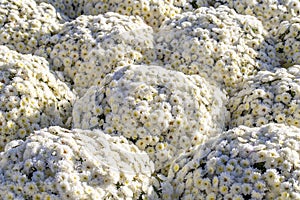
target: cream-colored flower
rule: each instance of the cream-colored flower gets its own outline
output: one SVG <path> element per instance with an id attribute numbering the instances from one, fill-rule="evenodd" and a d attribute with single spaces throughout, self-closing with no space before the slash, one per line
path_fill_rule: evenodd
<path id="1" fill-rule="evenodd" d="M 51 127 L 36 132 L 28 137 L 25 141 L 13 141 L 7 145 L 11 146 L 0 154 L 1 160 L 0 164 L 1 168 L 0 173 L 2 177 L 5 177 L 1 183 L 1 187 L 3 191 L 11 191 L 14 196 L 26 196 L 33 199 L 37 198 L 36 195 L 44 193 L 51 195 L 56 199 L 62 199 L 68 197 L 74 199 L 82 199 L 84 198 L 93 199 L 96 195 L 103 199 L 104 197 L 116 199 L 115 188 L 120 189 L 120 194 L 127 198 L 140 198 L 143 194 L 149 196 L 151 191 L 150 178 L 154 170 L 154 166 L 145 152 L 141 151 L 122 137 L 112 137 L 99 130 L 90 131 L 77 129 L 72 131 L 58 127 Z M 10 184 L 18 185 L 24 188 L 19 191 L 17 187 L 11 189 Z M 0 196 L 3 200 L 7 194 L 1 192 Z M 89 190 L 83 189 L 87 187 L 91 188 Z M 42 188 L 50 188 L 45 190 Z"/>

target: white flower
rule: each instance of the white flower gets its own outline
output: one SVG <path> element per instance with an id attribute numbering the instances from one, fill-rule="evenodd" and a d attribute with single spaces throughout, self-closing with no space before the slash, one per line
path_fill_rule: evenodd
<path id="1" fill-rule="evenodd" d="M 210 135 L 214 134 L 219 130 L 223 129 L 226 120 L 227 112 L 222 107 L 226 101 L 225 94 L 214 86 L 210 86 L 203 78 L 196 76 L 188 76 L 181 73 L 168 70 L 158 66 L 133 65 L 120 68 L 113 73 L 106 76 L 100 87 L 91 87 L 87 92 L 74 106 L 74 128 L 104 128 L 105 133 L 123 135 L 128 139 L 133 141 L 139 148 L 143 150 L 147 147 L 155 147 L 156 152 L 153 155 L 150 149 L 152 159 L 156 162 L 158 172 L 162 166 L 167 166 L 173 157 L 173 156 L 201 143 Z M 94 108 L 99 106 L 108 108 L 107 112 L 94 113 Z M 145 140 L 148 136 L 153 137 L 155 136 L 160 137 L 161 143 L 155 143 L 149 139 Z M 100 125 L 90 123 L 92 119 L 98 119 L 103 118 L 104 123 Z M 86 109 L 81 109 L 87 103 L 94 106 Z M 106 94 L 105 98 L 102 97 L 104 92 Z M 213 123 L 216 119 L 219 123 Z"/>
<path id="2" fill-rule="evenodd" d="M 297 111 L 297 107 L 295 103 L 299 100 L 299 97 L 295 95 L 297 90 L 293 82 L 298 79 L 296 74 L 290 73 L 287 70 L 279 68 L 275 68 L 275 72 L 261 71 L 255 76 L 254 76 L 245 84 L 244 89 L 239 90 L 234 96 L 230 98 L 228 107 L 231 112 L 232 120 L 232 126 L 237 125 L 246 125 L 250 127 L 259 126 L 269 123 L 275 122 L 300 127 Z M 237 100 L 239 99 L 244 99 L 244 101 Z"/>
<path id="3" fill-rule="evenodd" d="M 39 48 L 47 51 L 47 47 L 50 47 L 47 58 L 51 64 L 52 69 L 57 70 L 64 71 L 67 76 L 72 79 L 74 87 L 81 97 L 87 89 L 93 85 L 97 85 L 99 80 L 103 79 L 105 75 L 113 71 L 119 66 L 135 63 L 148 62 L 149 61 L 138 61 L 138 55 L 142 55 L 148 59 L 148 51 L 152 51 L 154 44 L 152 32 L 152 28 L 146 25 L 140 17 L 125 16 L 110 12 L 102 15 L 92 16 L 82 15 L 73 21 L 66 23 L 61 27 L 65 32 L 59 33 L 44 42 L 46 43 Z M 62 45 L 57 46 L 58 42 Z M 154 57 L 149 62 L 156 58 Z"/>
<path id="4" fill-rule="evenodd" d="M 157 38 L 157 43 L 165 42 L 164 52 L 158 49 L 157 53 L 157 57 L 164 58 L 163 63 L 165 65 L 169 64 L 171 69 L 183 72 L 186 74 L 197 74 L 206 78 L 214 84 L 218 83 L 224 86 L 231 96 L 236 89 L 241 87 L 244 81 L 251 75 L 255 74 L 262 69 L 271 69 L 273 64 L 279 66 L 277 57 L 274 58 L 275 50 L 274 46 L 263 40 L 266 34 L 260 21 L 254 17 L 238 14 L 228 7 L 222 5 L 216 8 L 210 7 L 202 7 L 192 12 L 183 13 L 172 20 L 166 21 L 159 31 Z M 268 49 L 267 53 L 263 53 L 259 48 L 263 46 Z M 185 53 L 190 56 L 192 60 L 186 59 Z M 268 52 L 273 55 L 273 59 L 269 58 Z M 172 40 L 170 42 L 170 36 L 172 36 Z M 253 41 L 257 42 L 253 46 Z M 186 46 L 191 46 L 191 48 L 186 48 Z"/>
<path id="5" fill-rule="evenodd" d="M 298 182 L 293 178 L 297 178 L 296 171 L 288 173 L 283 168 L 288 167 L 288 162 L 277 163 L 273 162 L 273 167 L 266 164 L 279 157 L 290 156 L 299 150 L 298 146 L 287 147 L 282 141 L 299 138 L 300 129 L 294 127 L 276 124 L 269 124 L 258 128 L 252 128 L 240 126 L 223 133 L 216 137 L 209 140 L 202 145 L 192 149 L 189 153 L 184 153 L 177 158 L 170 168 L 175 170 L 170 170 L 167 179 L 162 187 L 168 183 L 173 185 L 174 192 L 173 196 L 179 195 L 183 197 L 187 196 L 191 193 L 192 189 L 197 189 L 202 195 L 209 196 L 212 191 L 217 197 L 220 196 L 225 198 L 234 197 L 239 200 L 241 196 L 250 196 L 254 199 L 263 199 L 272 194 L 279 197 L 284 191 L 286 196 L 292 195 L 294 192 L 298 192 L 300 188 L 291 183 Z M 187 183 L 188 177 L 192 177 L 194 181 L 194 185 L 190 186 L 186 184 L 184 189 L 177 194 L 176 186 L 183 182 Z M 222 165 L 226 166 L 230 165 L 234 166 L 234 170 L 224 172 Z M 231 152 L 233 148 L 238 148 L 238 153 L 233 155 Z M 297 166 L 297 160 L 295 157 L 292 162 Z M 211 171 L 210 168 L 217 168 Z M 189 164 L 195 162 L 195 165 Z M 286 153 L 279 154 L 284 151 Z"/>
<path id="6" fill-rule="evenodd" d="M 36 56 L 28 55 L 23 55 L 2 46 L 0 48 L 0 57 L 1 61 L 0 68 L 9 82 L 5 84 L 5 87 L 0 89 L 3 97 L 4 98 L 2 102 L 4 105 L 0 107 L 0 111 L 6 111 L 1 125 L 5 126 L 0 137 L 6 140 L 6 143 L 13 139 L 19 139 L 25 137 L 34 130 L 51 125 L 59 125 L 69 127 L 68 120 L 69 119 L 72 105 L 76 97 L 70 90 L 68 86 L 60 81 L 49 69 L 49 65 L 45 59 Z M 5 61 L 11 57 L 15 57 L 13 60 Z M 2 151 L 5 145 L 4 143 L 0 148 Z M 10 138 L 6 137 L 9 132 Z"/>
<path id="7" fill-rule="evenodd" d="M 300 170 L 299 151 L 300 103 L 300 89 L 299 85 L 300 61 L 299 21 L 300 3 L 296 0 L 281 1 L 271 0 L 261 2 L 233 0 L 148 0 L 113 0 L 109 1 L 89 0 L 4 0 L 0 5 L 0 186 L 0 199 L 205 199 L 298 199 Z M 59 127 L 68 128 L 72 127 L 81 129 L 68 130 Z M 73 105 L 77 95 L 81 98 Z"/>
<path id="8" fill-rule="evenodd" d="M 91 195 L 92 191 L 84 189 L 88 184 L 97 196 L 103 196 L 103 191 L 108 195 L 114 195 L 116 187 L 120 187 L 123 196 L 129 198 L 137 198 L 144 193 L 148 193 L 148 191 L 151 187 L 149 179 L 154 170 L 153 165 L 146 153 L 139 151 L 137 147 L 128 143 L 125 138 L 117 137 L 111 137 L 98 130 L 92 131 L 75 129 L 71 131 L 58 127 L 51 127 L 48 129 L 43 129 L 29 136 L 24 142 L 16 144 L 16 142 L 9 143 L 10 148 L 0 154 L 1 160 L 1 166 L 0 177 L 5 177 L 5 181 L 1 181 L 1 187 L 4 191 L 9 190 L 16 196 L 18 195 L 25 196 L 35 199 L 37 195 L 43 192 L 61 199 L 67 197 L 77 199 L 81 199 L 87 196 Z M 10 183 L 19 184 L 23 184 L 24 190 L 18 191 L 18 187 L 10 188 Z M 0 193 L 1 198 L 4 198 L 5 193 Z M 7 158 L 14 160 L 14 163 L 9 161 Z M 45 188 L 51 188 L 46 191 Z"/>
<path id="9" fill-rule="evenodd" d="M 5 25 L 1 25 L 0 32 L 0 45 L 9 45 L 11 49 L 21 53 L 29 53 L 34 54 L 41 45 L 46 38 L 50 38 L 52 33 L 53 34 L 57 33 L 60 29 L 60 15 L 55 11 L 54 7 L 49 4 L 37 4 L 36 1 L 30 0 L 19 1 L 17 0 L 8 0 L 4 2 L 0 6 L 2 12 L 8 11 L 9 13 L 7 17 L 1 21 Z"/>

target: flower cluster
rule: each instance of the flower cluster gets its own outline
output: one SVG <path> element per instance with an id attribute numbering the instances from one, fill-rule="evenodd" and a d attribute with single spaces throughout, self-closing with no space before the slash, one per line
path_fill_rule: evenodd
<path id="1" fill-rule="evenodd" d="M 83 11 L 84 7 L 86 3 L 84 0 L 35 0 L 35 2 L 40 3 L 46 3 L 52 5 L 63 17 L 66 21 L 71 21 L 84 14 Z M 89 1 L 91 0 L 87 0 Z"/>
<path id="2" fill-rule="evenodd" d="M 167 70 L 162 67 L 156 66 L 134 65 L 124 67 L 120 68 L 113 73 L 106 76 L 106 77 L 99 87 L 91 87 L 83 97 L 75 103 L 73 111 L 73 127 L 85 129 L 101 128 L 106 133 L 114 135 L 121 135 L 134 142 L 141 150 L 145 150 L 155 162 L 156 170 L 165 173 L 168 168 L 168 165 L 175 155 L 183 152 L 191 147 L 202 143 L 205 139 L 224 129 L 227 113 L 225 108 L 226 98 L 225 94 L 215 86 L 211 85 L 199 76 L 189 76 L 179 72 Z"/>
<path id="3" fill-rule="evenodd" d="M 224 133 L 219 136 L 192 150 L 188 153 L 179 157 L 172 165 L 168 175 L 162 183 L 161 199 L 166 199 L 255 199 L 259 200 L 266 199 L 300 199 L 300 164 L 299 160 L 300 152 L 300 129 L 283 125 L 275 124 L 270 124 L 257 128 L 252 128 L 241 126 Z"/>
<path id="4" fill-rule="evenodd" d="M 53 69 L 63 71 L 73 80 L 74 88 L 81 97 L 89 87 L 94 85 L 98 85 L 105 75 L 113 71 L 115 67 L 134 63 L 138 64 L 143 63 L 149 63 L 155 58 L 153 44 L 152 28 L 146 25 L 141 18 L 132 16 L 125 16 L 115 13 L 110 12 L 103 15 L 93 16 L 81 16 L 71 22 L 65 23 L 62 29 L 63 31 L 46 40 L 44 45 L 40 47 L 40 51 L 49 61 Z"/>
<path id="5" fill-rule="evenodd" d="M 281 22 L 285 21 L 289 21 L 292 17 L 298 17 L 300 13 L 300 2 L 297 0 L 237 0 L 190 0 L 188 3 L 193 5 L 193 8 L 196 8 L 204 6 L 206 7 L 210 6 L 217 7 L 221 5 L 225 6 L 229 8 L 233 9 L 240 14 L 244 15 L 248 15 L 256 17 L 257 19 L 261 21 L 264 27 L 268 32 L 270 36 L 275 36 L 277 32 L 279 26 Z"/>
<path id="6" fill-rule="evenodd" d="M 1 199 L 53 199 L 57 200 L 62 199 L 72 199 L 76 200 L 89 199 L 138 199 L 144 196 L 151 196 L 151 181 L 150 177 L 154 170 L 153 164 L 145 152 L 140 151 L 137 147 L 131 144 L 123 137 L 112 137 L 104 133 L 100 130 L 89 131 L 76 129 L 71 131 L 58 127 L 54 126 L 37 131 L 33 134 L 27 137 L 26 141 L 18 140 L 13 141 L 6 146 L 5 151 L 0 153 L 0 195 Z"/>
<path id="7" fill-rule="evenodd" d="M 73 19 L 81 15 L 96 15 L 103 14 L 109 12 L 114 12 L 122 15 L 129 16 L 141 16 L 146 23 L 155 29 L 159 27 L 165 19 L 172 18 L 177 14 L 181 12 L 181 7 L 182 3 L 175 3 L 180 1 L 167 0 L 163 1 L 159 0 L 100 0 L 67 0 L 63 1 L 59 0 L 38 0 L 38 2 L 47 2 L 51 4 L 59 10 L 63 14 L 67 16 L 71 19 Z"/>
<path id="8" fill-rule="evenodd" d="M 94 199 L 225 199 L 230 200 L 253 199 L 300 200 L 300 5 L 300 0 L 0 0 L 0 199 L 58 200 L 63 199 L 85 200 Z"/>
<path id="9" fill-rule="evenodd" d="M 299 16 L 296 18 L 292 18 L 291 20 L 282 22 L 279 27 L 278 30 L 276 37 L 276 48 L 277 54 L 281 60 L 283 67 L 289 67 L 293 65 L 299 65 L 300 63 L 300 18 Z"/>
<path id="10" fill-rule="evenodd" d="M 168 18 L 173 18 L 177 14 L 181 12 L 181 9 L 174 5 L 173 1 L 169 0 L 162 1 L 156 0 L 120 0 L 104 1 L 94 0 L 91 2 L 86 4 L 84 8 L 84 13 L 87 14 L 93 15 L 109 11 L 118 13 L 124 15 L 130 16 L 134 15 L 141 16 L 146 23 L 155 29 L 160 27 L 161 23 Z"/>
<path id="11" fill-rule="evenodd" d="M 56 11 L 54 7 L 48 4 L 43 3 L 38 5 L 34 0 L 5 0 L 0 2 L 0 45 L 5 45 L 11 49 L 21 53 L 32 54 L 36 51 L 38 47 L 42 45 L 46 38 L 52 37 L 50 35 L 56 34 L 60 30 L 61 26 L 60 22 L 62 21 L 61 17 Z"/>
<path id="12" fill-rule="evenodd" d="M 261 71 L 247 82 L 242 90 L 237 92 L 233 97 L 231 97 L 227 106 L 231 114 L 231 122 L 230 126 L 234 127 L 238 125 L 245 125 L 251 127 L 258 127 L 265 124 L 273 122 L 279 123 L 283 123 L 287 125 L 292 125 L 300 127 L 300 75 L 299 70 L 300 66 L 298 65 L 286 69 L 282 68 L 278 69 L 273 73 L 268 71 Z"/>
<path id="13" fill-rule="evenodd" d="M 44 59 L 36 56 L 20 54 L 14 51 L 10 50 L 6 47 L 0 45 L 0 131 L 0 151 L 2 151 L 7 142 L 11 141 L 11 140 L 23 138 L 33 131 L 51 125 L 58 125 L 64 127 L 71 127 L 72 106 L 75 99 L 75 94 L 72 93 L 66 84 L 60 81 L 49 69 L 48 62 Z"/>
<path id="14" fill-rule="evenodd" d="M 265 39 L 266 33 L 260 21 L 255 18 L 255 17 L 237 14 L 235 11 L 224 6 L 216 8 L 210 7 L 202 7 L 192 12 L 187 12 L 177 16 L 171 20 L 167 20 L 160 29 L 156 38 L 157 63 L 164 65 L 169 69 L 180 71 L 186 74 L 198 74 L 209 80 L 213 80 L 225 85 L 227 91 L 231 94 L 240 84 L 251 75 L 255 74 L 260 70 L 269 70 L 279 65 L 279 61 L 276 57 L 276 50 L 272 42 Z"/>

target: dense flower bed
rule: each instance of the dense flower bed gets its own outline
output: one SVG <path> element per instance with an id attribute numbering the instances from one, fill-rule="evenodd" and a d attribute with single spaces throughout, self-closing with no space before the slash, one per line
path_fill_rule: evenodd
<path id="1" fill-rule="evenodd" d="M 211 199 L 300 199 L 300 147 L 300 0 L 111 0 L 2 0 L 0 4 L 0 199 L 7 199 Z"/>

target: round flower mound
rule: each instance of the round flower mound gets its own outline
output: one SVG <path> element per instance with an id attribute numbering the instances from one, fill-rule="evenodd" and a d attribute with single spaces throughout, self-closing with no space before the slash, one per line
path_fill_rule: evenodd
<path id="1" fill-rule="evenodd" d="M 5 45 L 11 49 L 16 51 L 20 53 L 30 53 L 32 54 L 42 45 L 46 38 L 48 38 L 55 34 L 59 31 L 61 27 L 60 23 L 61 19 L 53 6 L 44 3 L 38 4 L 33 0 L 3 0 L 0 4 L 0 45 Z"/>
<path id="2" fill-rule="evenodd" d="M 238 125 L 245 125 L 251 127 L 257 127 L 271 122 L 282 123 L 295 126 L 300 127 L 300 71 L 299 73 L 300 66 L 296 65 L 287 70 L 283 68 L 278 69 L 274 73 L 266 71 L 262 71 L 252 78 L 244 85 L 244 89 L 238 92 L 232 97 L 231 97 L 227 106 L 231 114 L 231 122 L 230 126 L 234 127 Z"/>
<path id="3" fill-rule="evenodd" d="M 177 14 L 181 12 L 181 8 L 179 7 L 183 4 L 179 1 L 174 2 L 169 0 L 164 1 L 152 0 L 71 0 L 67 0 L 63 1 L 59 0 L 37 0 L 40 2 L 47 2 L 51 4 L 59 10 L 63 14 L 73 19 L 81 15 L 94 15 L 104 14 L 108 12 L 114 12 L 122 15 L 131 16 L 141 16 L 146 23 L 155 29 L 159 27 L 165 19 L 172 18 Z"/>
<path id="4" fill-rule="evenodd" d="M 124 15 L 130 16 L 134 15 L 141 16 L 147 24 L 154 28 L 154 29 L 159 28 L 163 21 L 169 18 L 173 18 L 177 14 L 181 12 L 181 9 L 174 4 L 172 0 L 166 0 L 162 1 L 156 0 L 115 0 L 105 1 L 93 0 L 85 4 L 84 9 L 84 14 L 96 15 L 100 13 L 104 13 L 108 11 L 115 12 Z"/>
<path id="5" fill-rule="evenodd" d="M 103 15 L 93 16 L 81 16 L 69 23 L 65 23 L 62 29 L 63 31 L 50 38 L 42 48 L 45 53 L 53 69 L 64 71 L 74 82 L 74 87 L 81 97 L 89 87 L 93 85 L 97 85 L 103 79 L 105 75 L 113 71 L 115 67 L 126 65 L 133 63 L 150 63 L 155 58 L 154 55 L 152 28 L 146 25 L 141 18 L 132 16 L 125 16 L 114 13 L 107 13 Z M 47 55 L 48 48 L 50 50 Z"/>
<path id="6" fill-rule="evenodd" d="M 207 6 L 212 6 L 217 7 L 223 5 L 233 9 L 240 14 L 246 15 L 250 15 L 255 17 L 262 22 L 265 29 L 269 32 L 270 36 L 275 36 L 277 32 L 279 26 L 281 22 L 285 21 L 289 21 L 292 17 L 298 17 L 300 14 L 300 2 L 297 0 L 239 0 L 188 0 L 191 1 L 194 8 L 198 8 L 204 6 L 209 7 Z"/>
<path id="7" fill-rule="evenodd" d="M 155 168 L 146 153 L 141 151 L 135 146 L 131 144 L 123 137 L 112 137 L 99 130 L 90 131 L 77 129 L 71 131 L 55 126 L 37 131 L 28 137 L 25 141 L 19 140 L 15 140 L 7 145 L 4 152 L 0 153 L 0 195 L 1 199 L 70 199 L 78 200 L 87 199 L 139 199 L 151 192 L 150 179 Z"/>
<path id="8" fill-rule="evenodd" d="M 224 133 L 187 153 L 178 158 L 172 165 L 168 177 L 162 185 L 162 199 L 255 199 L 259 200 L 266 199 L 300 199 L 300 164 L 299 160 L 300 152 L 300 129 L 295 127 L 272 123 L 258 128 L 252 128 L 241 126 Z"/>
<path id="9" fill-rule="evenodd" d="M 177 16 L 172 20 L 166 21 L 158 33 L 156 39 L 157 58 L 159 64 L 166 64 L 167 68 L 183 72 L 186 74 L 199 74 L 209 80 L 215 80 L 220 83 L 225 85 L 229 95 L 237 87 L 242 87 L 243 81 L 260 70 L 266 69 L 269 70 L 280 64 L 276 57 L 276 51 L 272 42 L 264 40 L 266 33 L 260 21 L 254 17 L 237 14 L 235 11 L 224 6 L 216 8 L 210 7 L 203 7 L 198 9 L 193 12 L 187 12 Z"/>
<path id="10" fill-rule="evenodd" d="M 300 18 L 299 16 L 296 18 L 292 18 L 291 20 L 282 22 L 279 27 L 278 29 L 279 29 L 275 38 L 276 38 L 276 49 L 283 65 L 285 67 L 289 67 L 293 65 L 299 65 L 300 63 Z"/>
<path id="11" fill-rule="evenodd" d="M 51 125 L 59 125 L 65 127 L 71 127 L 72 106 L 76 97 L 64 83 L 58 80 L 58 78 L 49 71 L 49 66 L 46 60 L 37 56 L 27 55 L 23 55 L 11 50 L 4 46 L 0 46 L 0 131 L 0 151 L 2 151 L 7 142 L 11 141 L 11 140 L 23 138 L 33 131 Z"/>
<path id="12" fill-rule="evenodd" d="M 156 170 L 165 173 L 173 157 L 193 146 L 200 144 L 207 138 L 224 129 L 227 112 L 225 108 L 226 97 L 224 93 L 216 87 L 210 84 L 198 75 L 188 76 L 180 72 L 172 71 L 166 69 L 158 66 L 134 65 L 130 65 L 119 69 L 114 73 L 107 75 L 100 87 L 95 86 L 90 88 L 83 97 L 74 104 L 73 113 L 73 124 L 74 128 L 91 129 L 97 128 L 104 129 L 105 133 L 116 135 L 121 135 L 134 142 L 141 150 L 145 150 L 155 162 Z"/>

